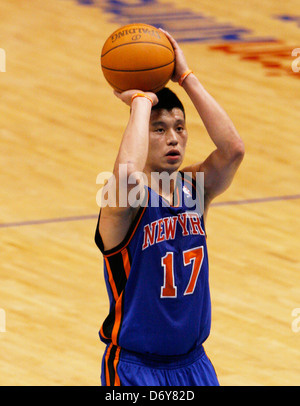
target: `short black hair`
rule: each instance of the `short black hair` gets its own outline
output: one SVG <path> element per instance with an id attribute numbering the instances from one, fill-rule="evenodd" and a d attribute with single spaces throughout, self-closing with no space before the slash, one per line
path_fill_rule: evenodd
<path id="1" fill-rule="evenodd" d="M 183 106 L 181 102 L 175 93 L 168 88 L 165 87 L 156 93 L 157 96 L 159 101 L 156 105 L 152 107 L 152 110 L 166 109 L 166 110 L 170 111 L 174 108 L 178 108 L 181 109 L 185 118 L 185 111 Z"/>

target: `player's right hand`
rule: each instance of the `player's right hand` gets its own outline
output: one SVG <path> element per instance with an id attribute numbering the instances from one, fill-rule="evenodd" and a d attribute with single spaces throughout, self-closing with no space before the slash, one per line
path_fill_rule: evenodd
<path id="1" fill-rule="evenodd" d="M 175 68 L 172 77 L 172 81 L 177 82 L 181 77 L 189 68 L 183 52 L 182 50 L 175 39 L 166 31 L 160 28 L 159 28 L 167 37 L 169 40 L 174 50 L 175 56 Z"/>

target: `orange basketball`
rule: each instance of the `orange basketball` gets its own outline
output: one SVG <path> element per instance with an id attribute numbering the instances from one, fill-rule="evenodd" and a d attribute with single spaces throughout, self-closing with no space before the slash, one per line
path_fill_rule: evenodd
<path id="1" fill-rule="evenodd" d="M 103 46 L 101 54 L 101 66 L 104 76 L 109 84 L 116 90 L 120 92 L 131 89 L 156 92 L 163 88 L 167 83 L 171 77 L 174 69 L 175 57 L 172 46 L 165 34 L 153 26 L 145 24 L 130 24 L 122 27 L 112 33 Z"/>

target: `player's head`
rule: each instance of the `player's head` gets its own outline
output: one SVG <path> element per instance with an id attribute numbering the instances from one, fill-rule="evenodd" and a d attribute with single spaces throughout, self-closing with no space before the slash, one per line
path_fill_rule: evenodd
<path id="1" fill-rule="evenodd" d="M 169 88 L 165 88 L 157 93 L 159 101 L 152 109 L 150 120 L 149 137 L 149 146 L 146 166 L 147 170 L 156 171 L 160 172 L 165 171 L 171 173 L 178 170 L 183 160 L 187 138 L 187 133 L 185 119 L 185 113 L 183 105 L 176 95 Z"/>
<path id="2" fill-rule="evenodd" d="M 185 111 L 183 105 L 177 95 L 172 91 L 168 88 L 164 88 L 155 94 L 157 95 L 159 101 L 156 105 L 152 107 L 152 111 L 154 111 L 162 109 L 167 109 L 165 110 L 170 111 L 174 108 L 179 108 L 183 113 L 185 119 Z"/>

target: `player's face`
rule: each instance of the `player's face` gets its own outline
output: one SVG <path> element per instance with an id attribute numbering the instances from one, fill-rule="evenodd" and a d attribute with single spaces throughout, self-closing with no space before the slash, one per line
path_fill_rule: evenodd
<path id="1" fill-rule="evenodd" d="M 170 111 L 163 109 L 152 111 L 150 119 L 149 138 L 149 146 L 146 166 L 148 170 L 161 172 L 164 171 L 171 173 L 178 170 L 183 160 L 188 135 L 187 133 L 184 115 L 181 109 L 177 108 L 174 108 Z"/>

